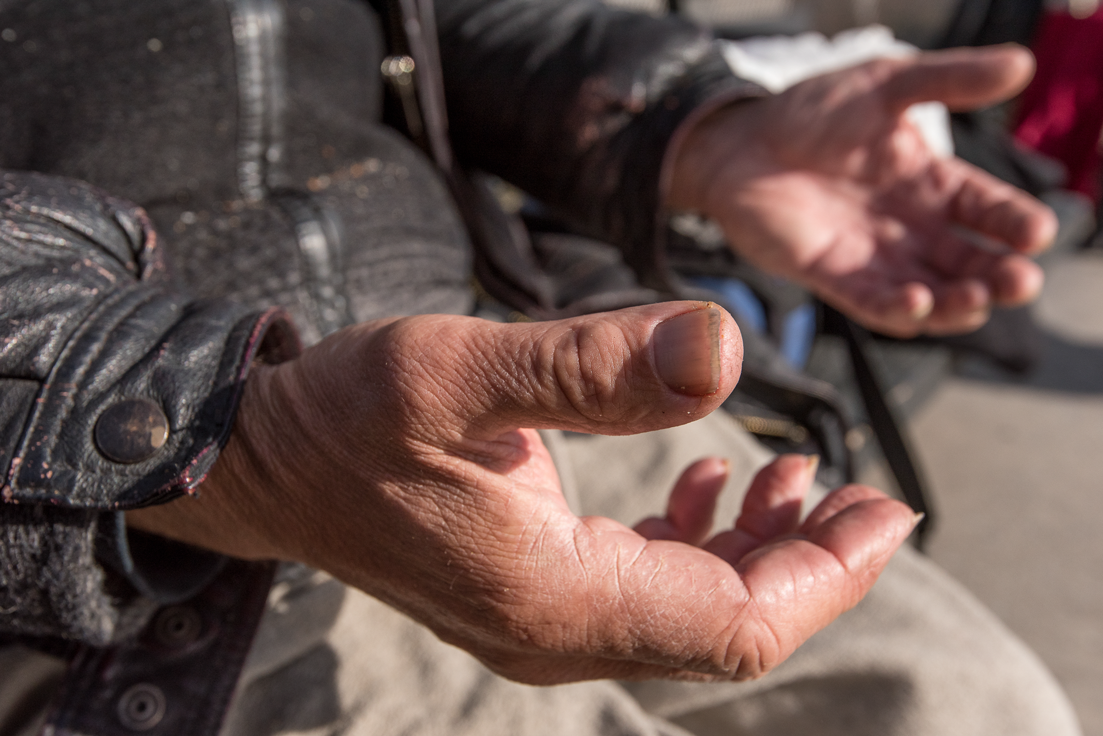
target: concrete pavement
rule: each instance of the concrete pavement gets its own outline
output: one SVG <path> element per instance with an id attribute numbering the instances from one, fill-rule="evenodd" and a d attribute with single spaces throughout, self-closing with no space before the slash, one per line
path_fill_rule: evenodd
<path id="1" fill-rule="evenodd" d="M 1028 380 L 1013 379 L 977 363 L 964 364 L 959 375 L 946 379 L 914 417 L 909 429 L 939 505 L 939 524 L 930 541 L 929 554 L 965 584 L 1040 654 L 1067 690 L 1081 718 L 1086 736 L 1103 736 L 1103 484 L 1103 251 L 1059 256 L 1047 264 L 1048 284 L 1036 310 L 1038 318 L 1051 334 L 1043 364 Z M 875 467 L 868 478 L 876 483 L 881 478 Z"/>

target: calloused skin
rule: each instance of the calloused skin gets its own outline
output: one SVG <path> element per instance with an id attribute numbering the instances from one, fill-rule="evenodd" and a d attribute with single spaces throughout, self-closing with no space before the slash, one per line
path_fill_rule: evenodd
<path id="1" fill-rule="evenodd" d="M 863 596 L 916 522 L 909 508 L 864 485 L 839 488 L 800 522 L 800 501 L 811 483 L 812 469 L 805 457 L 783 456 L 756 475 L 734 526 L 709 539 L 714 502 L 728 472 L 724 461 L 710 457 L 689 467 L 673 488 L 666 517 L 643 520 L 633 530 L 606 518 L 574 516 L 564 502 L 556 472 L 534 429 L 555 428 L 603 434 L 630 434 L 692 422 L 717 408 L 737 382 L 743 347 L 731 316 L 710 305 L 676 302 L 549 323 L 501 325 L 463 317 L 427 316 L 369 323 L 344 329 L 285 364 L 255 367 L 248 379 L 233 434 L 198 495 L 127 514 L 131 525 L 242 558 L 296 560 L 322 569 L 399 609 L 511 679 L 540 684 L 599 678 L 743 679 L 762 675 Z M 955 159 L 934 159 L 901 113 L 912 102 L 939 98 L 955 108 L 986 104 L 1018 91 L 1030 76 L 1033 61 L 1022 48 L 1003 47 L 876 62 L 803 83 L 776 97 L 724 107 L 695 124 L 675 153 L 669 204 L 716 218 L 739 253 L 771 272 L 797 280 L 862 323 L 897 335 L 960 331 L 981 324 L 993 304 L 1023 304 L 1041 288 L 1041 272 L 1023 256 L 1046 247 L 1056 223 L 1046 207 Z M 656 326 L 711 308 L 717 319 L 680 321 L 675 340 L 659 340 Z M 993 242 L 980 248 L 961 229 L 982 233 Z"/>
<path id="2" fill-rule="evenodd" d="M 717 408 L 738 380 L 742 348 L 736 324 L 720 309 L 713 332 L 702 322 L 690 324 L 673 346 L 691 359 L 703 344 L 717 349 L 713 391 L 692 396 L 670 388 L 658 373 L 656 353 L 671 347 L 652 338 L 657 324 L 714 306 L 675 302 L 556 322 L 502 325 L 465 317 L 429 316 L 371 323 L 344 329 L 287 364 L 258 368 L 248 381 L 234 433 L 198 496 L 128 514 L 130 524 L 241 557 L 297 560 L 322 569 L 401 610 L 509 678 L 538 685 L 595 678 L 705 677 L 742 678 L 759 676 L 862 597 L 915 522 L 909 508 L 871 488 L 852 486 L 835 492 L 801 525 L 798 502 L 810 485 L 813 469 L 804 456 L 782 457 L 757 476 L 735 528 L 706 540 L 716 496 L 728 472 L 724 461 L 709 458 L 690 467 L 674 487 L 666 519 L 645 520 L 635 531 L 603 517 L 578 518 L 567 507 L 549 456 L 533 427 L 611 434 L 643 432 L 693 421 Z"/>

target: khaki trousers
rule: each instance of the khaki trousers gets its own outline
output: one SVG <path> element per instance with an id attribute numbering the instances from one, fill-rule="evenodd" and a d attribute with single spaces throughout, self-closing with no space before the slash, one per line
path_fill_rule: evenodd
<path id="1" fill-rule="evenodd" d="M 1039 660 L 961 586 L 912 549 L 901 549 L 866 599 L 814 638 L 775 671 L 756 682 L 715 684 L 592 682 L 546 688 L 529 687 L 500 679 L 463 652 L 437 640 L 430 632 L 378 602 L 315 571 L 289 564 L 281 571 L 224 729 L 223 736 L 259 736 L 263 734 L 319 734 L 431 736 L 789 736 L 961 736 L 983 734 L 1006 736 L 1077 736 L 1080 727 L 1066 698 Z M 720 411 L 710 417 L 685 427 L 632 437 L 611 438 L 545 433 L 572 507 L 581 513 L 605 515 L 629 524 L 664 510 L 668 490 L 686 464 L 709 454 L 731 458 L 734 474 L 717 510 L 719 525 L 730 525 L 753 472 L 770 459 L 769 453 Z M 41 658 L 20 651 L 14 664 L 0 662 L 0 693 L 19 681 L 29 693 L 33 670 L 47 678 Z M 3 708 L 16 708 L 0 695 L 0 725 L 5 723 Z"/>

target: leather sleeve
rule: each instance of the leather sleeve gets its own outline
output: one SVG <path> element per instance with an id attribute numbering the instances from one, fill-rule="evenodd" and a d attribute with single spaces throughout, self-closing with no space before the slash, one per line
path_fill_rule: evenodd
<path id="1" fill-rule="evenodd" d="M 704 104 L 764 95 L 763 89 L 733 75 L 708 32 L 677 16 L 655 17 L 612 8 L 594 0 L 448 0 L 436 3 L 451 134 L 460 161 L 502 176 L 574 221 L 586 231 L 620 245 L 636 269 L 650 270 L 662 217 L 662 173 L 665 154 L 678 126 Z"/>
<path id="2" fill-rule="evenodd" d="M 0 507 L 0 628 L 11 633 L 65 637 L 102 645 L 126 635 L 140 625 L 153 599 L 187 594 L 197 581 L 188 579 L 187 565 L 161 568 L 167 581 L 145 580 L 135 566 L 121 522 L 121 511 L 171 499 L 195 488 L 212 466 L 229 433 L 248 366 L 259 357 L 279 361 L 298 352 L 297 338 L 282 312 L 257 313 L 228 301 L 195 301 L 177 289 L 159 252 L 157 237 L 142 210 L 75 181 L 31 173 L 0 172 L 0 467 L 5 472 Z M 169 556 L 151 540 L 139 540 L 151 560 Z M 190 566 L 198 574 L 209 575 L 213 560 Z"/>

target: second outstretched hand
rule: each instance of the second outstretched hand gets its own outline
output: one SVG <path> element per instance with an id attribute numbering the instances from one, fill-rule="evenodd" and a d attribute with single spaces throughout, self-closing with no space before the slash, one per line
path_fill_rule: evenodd
<path id="1" fill-rule="evenodd" d="M 709 458 L 690 467 L 674 487 L 666 517 L 644 520 L 634 530 L 604 517 L 578 517 L 567 508 L 553 464 L 534 428 L 559 428 L 592 433 L 626 434 L 674 426 L 702 417 L 718 407 L 737 382 L 741 357 L 740 335 L 730 316 L 713 305 L 682 301 L 546 323 L 502 325 L 463 317 L 427 316 L 369 323 L 341 331 L 286 364 L 258 367 L 247 383 L 233 435 L 198 495 L 127 514 L 133 526 L 237 556 L 294 560 L 320 568 L 399 609 L 506 677 L 538 685 L 598 678 L 748 678 L 763 674 L 864 595 L 915 523 L 908 507 L 866 487 L 850 486 L 832 493 L 802 524 L 798 508 L 814 471 L 805 457 L 784 456 L 757 474 L 735 526 L 708 539 L 715 499 L 728 471 L 723 461 Z"/>
<path id="2" fill-rule="evenodd" d="M 675 151 L 669 205 L 706 214 L 720 224 L 733 250 L 764 270 L 796 281 L 855 320 L 871 328 L 899 336 L 961 332 L 980 327 L 994 305 L 1013 306 L 1029 302 L 1041 291 L 1042 271 L 1026 257 L 1047 247 L 1057 233 L 1054 213 L 1031 196 L 956 158 L 935 157 L 904 113 L 914 102 L 941 101 L 954 111 L 994 104 L 1022 90 L 1035 68 L 1028 50 L 1015 45 L 925 53 L 909 58 L 882 59 L 807 80 L 774 97 L 739 102 L 717 110 L 693 125 Z"/>

